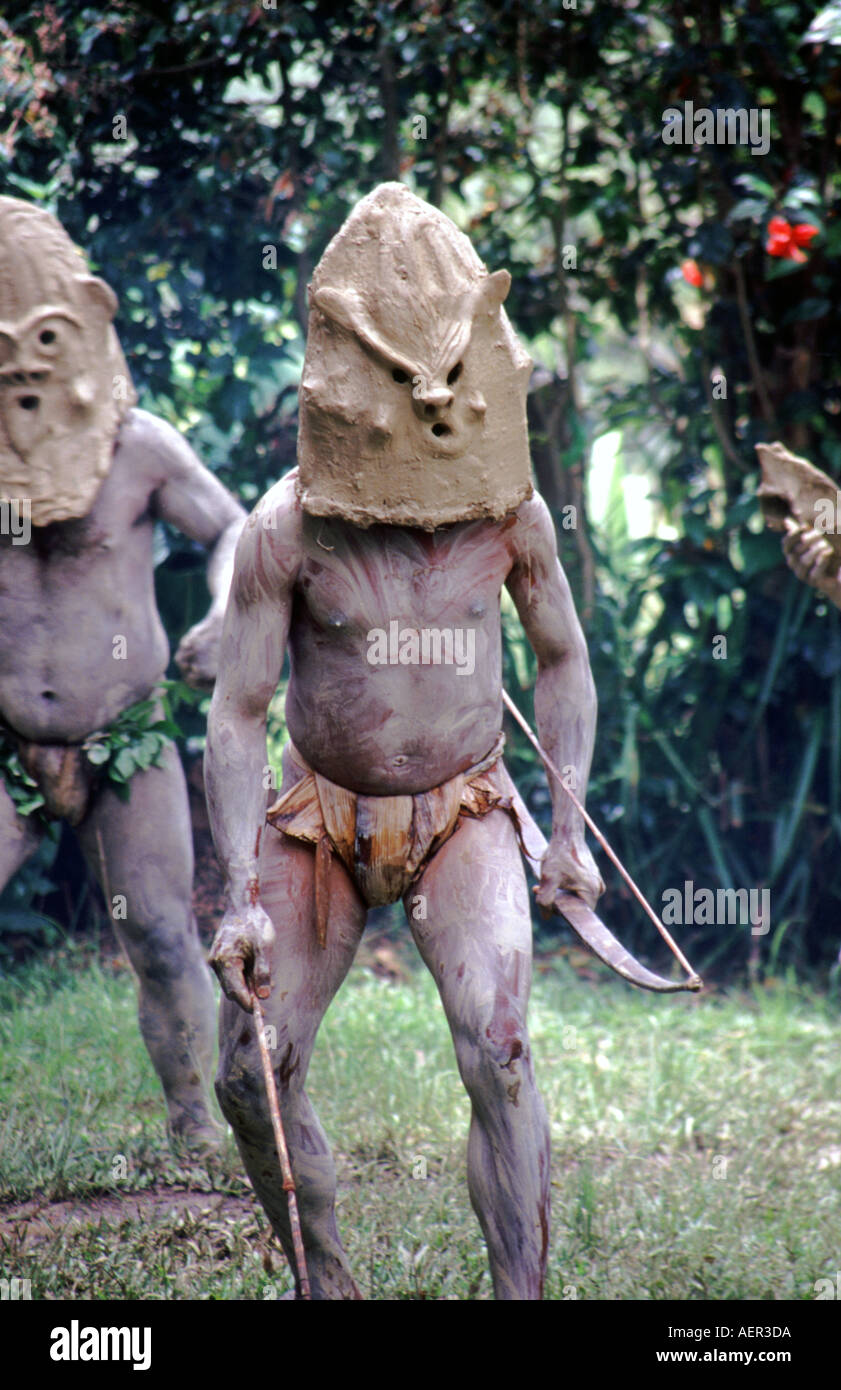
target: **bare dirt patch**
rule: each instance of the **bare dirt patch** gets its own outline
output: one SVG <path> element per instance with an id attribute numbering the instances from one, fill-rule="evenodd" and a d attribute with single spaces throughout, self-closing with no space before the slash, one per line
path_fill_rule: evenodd
<path id="1" fill-rule="evenodd" d="M 104 1225 L 118 1228 L 127 1223 L 145 1222 L 155 1224 L 187 1215 L 197 1218 L 223 1220 L 254 1220 L 255 1206 L 254 1199 L 196 1190 L 149 1190 L 144 1192 L 100 1195 L 91 1197 L 52 1201 L 36 1198 L 0 1206 L 0 1249 L 6 1241 L 12 1241 L 17 1251 L 23 1253 L 32 1246 L 60 1235 L 72 1234 L 82 1229 Z"/>

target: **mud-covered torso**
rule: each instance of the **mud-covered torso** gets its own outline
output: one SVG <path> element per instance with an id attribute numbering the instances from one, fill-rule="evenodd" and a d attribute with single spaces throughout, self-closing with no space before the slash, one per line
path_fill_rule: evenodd
<path id="1" fill-rule="evenodd" d="M 291 671 L 286 710 L 289 733 L 307 761 L 332 781 L 366 795 L 422 792 L 480 761 L 494 745 L 501 723 L 501 665 L 500 590 L 512 565 L 507 522 L 478 521 L 440 528 L 432 533 L 385 525 L 364 528 L 302 515 L 303 557 L 295 589 L 289 642 Z"/>
<path id="2" fill-rule="evenodd" d="M 94 730 L 108 725 L 124 708 L 146 695 L 166 669 L 170 650 L 155 604 L 153 574 L 153 496 L 161 481 L 160 464 L 142 442 L 140 430 L 124 424 L 110 469 L 87 517 L 33 528 L 27 544 L 13 544 L 14 537 L 0 534 L 0 719 L 24 738 L 45 743 L 77 742 Z"/>

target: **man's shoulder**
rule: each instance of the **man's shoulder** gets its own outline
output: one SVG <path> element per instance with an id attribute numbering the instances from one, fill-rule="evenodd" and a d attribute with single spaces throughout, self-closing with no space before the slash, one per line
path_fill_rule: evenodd
<path id="1" fill-rule="evenodd" d="M 135 407 L 128 411 L 120 425 L 117 440 L 117 456 L 128 458 L 133 468 L 141 469 L 162 482 L 174 474 L 202 470 L 208 472 L 183 433 L 174 425 L 163 418 L 141 408 Z"/>
<path id="2" fill-rule="evenodd" d="M 118 435 L 118 444 L 121 449 L 135 449 L 145 447 L 152 450 L 170 445 L 175 440 L 184 440 L 177 428 L 161 417 L 138 407 L 132 407 L 126 414 L 120 423 Z"/>
<path id="3" fill-rule="evenodd" d="M 540 493 L 533 487 L 530 493 L 519 505 L 513 515 L 519 524 L 527 526 L 551 524 L 551 514 L 547 505 Z"/>
<path id="4" fill-rule="evenodd" d="M 133 479 L 147 482 L 151 492 L 160 486 L 170 474 L 174 457 L 183 450 L 192 453 L 179 431 L 165 420 L 139 408 L 131 408 L 121 422 L 116 440 L 115 463 L 118 469 L 130 470 Z"/>
<path id="5" fill-rule="evenodd" d="M 545 501 L 537 490 L 533 489 L 529 496 L 521 502 L 513 514 L 513 523 L 510 534 L 512 542 L 518 551 L 522 548 L 526 549 L 550 547 L 554 551 L 556 547 L 555 532 L 551 514 Z"/>
<path id="6" fill-rule="evenodd" d="M 255 569 L 264 580 L 273 570 L 276 578 L 292 579 L 297 573 L 302 556 L 302 532 L 303 514 L 296 488 L 297 470 L 292 470 L 269 489 L 256 505 L 247 520 L 238 546 L 237 570 Z"/>
<path id="7" fill-rule="evenodd" d="M 286 474 L 265 493 L 254 508 L 249 518 L 248 524 L 268 532 L 281 531 L 290 538 L 294 534 L 300 536 L 301 532 L 303 513 L 296 485 L 298 471 L 297 467 Z"/>

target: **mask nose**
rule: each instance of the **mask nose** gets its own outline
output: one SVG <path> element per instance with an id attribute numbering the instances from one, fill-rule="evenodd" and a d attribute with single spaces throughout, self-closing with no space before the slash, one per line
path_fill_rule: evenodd
<path id="1" fill-rule="evenodd" d="M 0 406 L 6 433 L 16 452 L 25 457 L 47 432 L 47 424 L 44 417 L 43 405 L 40 395 L 30 389 L 19 389 L 5 392 Z"/>
<path id="2" fill-rule="evenodd" d="M 451 408 L 454 398 L 454 394 L 448 387 L 420 387 L 417 395 L 413 395 L 413 405 L 415 412 L 422 420 L 432 423 L 443 419 L 446 411 Z"/>

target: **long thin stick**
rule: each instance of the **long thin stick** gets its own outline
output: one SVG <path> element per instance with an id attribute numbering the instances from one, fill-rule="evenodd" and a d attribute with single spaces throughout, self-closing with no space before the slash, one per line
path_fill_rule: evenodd
<path id="1" fill-rule="evenodd" d="M 650 918 L 692 981 L 700 979 L 639 888 L 575 794 L 566 784 L 556 766 L 542 747 L 522 714 L 503 688 L 502 695 L 505 705 L 521 727 L 547 767 L 570 798 L 596 839 Z"/>
<path id="2" fill-rule="evenodd" d="M 252 1000 L 258 1042 L 277 1152 L 280 1163 L 283 1182 L 283 1190 L 287 1192 L 290 1224 L 298 1276 L 303 1300 L 311 1300 L 311 1295 L 296 1197 L 295 1185 L 284 1134 L 274 1076 L 264 1030 L 264 1016 L 258 999 L 254 993 Z"/>

